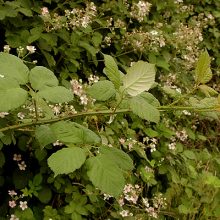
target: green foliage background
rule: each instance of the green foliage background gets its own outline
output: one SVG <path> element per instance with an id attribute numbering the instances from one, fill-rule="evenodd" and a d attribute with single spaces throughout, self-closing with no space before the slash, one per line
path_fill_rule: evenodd
<path id="1" fill-rule="evenodd" d="M 0 45 L 2 52 L 5 45 L 9 45 L 11 56 L 5 52 L 0 53 L 0 112 L 10 112 L 8 116 L 0 118 L 0 219 L 17 219 L 13 215 L 21 219 L 58 219 L 155 219 L 220 219 L 220 190 L 219 119 L 219 66 L 220 62 L 219 47 L 220 2 L 213 0 L 189 0 L 177 1 L 171 0 L 161 1 L 157 0 L 139 1 L 143 4 L 148 3 L 149 11 L 145 11 L 144 15 L 138 14 L 138 1 L 131 0 L 103 1 L 70 1 L 50 0 L 38 1 L 24 0 L 8 1 L 0 0 Z M 14 154 L 21 154 L 27 166 L 24 170 L 20 170 L 17 162 L 13 160 Z M 79 96 L 71 90 L 74 79 L 82 88 L 84 93 Z M 19 205 L 19 201 L 27 201 L 29 207 L 22 211 Z M 29 45 L 36 46 L 36 52 L 32 54 L 25 48 Z M 100 81 L 90 84 L 90 75 L 98 76 Z M 82 105 L 82 95 L 88 97 L 88 104 Z M 19 194 L 12 197 L 8 194 L 8 190 L 14 190 Z M 88 15 L 88 24 L 84 26 L 81 19 Z M 13 199 L 18 205 L 12 208 L 8 205 Z M 133 188 L 127 193 L 124 187 L 131 184 Z M 74 9 L 78 10 L 76 15 L 68 13 Z M 21 112 L 25 114 L 24 118 L 16 116 Z M 46 6 L 49 12 L 43 15 Z M 123 211 L 127 211 L 127 217 L 123 215 Z M 110 198 L 105 197 L 110 193 Z"/>

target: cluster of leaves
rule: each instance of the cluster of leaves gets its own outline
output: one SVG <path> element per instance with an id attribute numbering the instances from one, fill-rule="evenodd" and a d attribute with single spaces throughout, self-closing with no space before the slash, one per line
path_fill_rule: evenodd
<path id="1" fill-rule="evenodd" d="M 218 83 L 219 43 L 217 27 L 219 23 L 219 2 L 214 0 L 198 1 L 128 1 L 95 1 L 91 12 L 95 17 L 83 26 L 74 23 L 73 9 L 78 10 L 81 21 L 89 13 L 89 5 L 83 1 L 76 2 L 51 0 L 38 1 L 22 0 L 2 1 L 0 3 L 1 45 L 9 44 L 12 54 L 16 54 L 16 48 L 25 47 L 31 44 L 36 46 L 37 52 L 28 56 L 19 53 L 20 58 L 7 53 L 0 53 L 0 184 L 1 190 L 0 211 L 3 219 L 95 219 L 149 219 L 153 218 L 166 219 L 219 219 L 220 199 L 219 115 L 220 103 Z M 92 101 L 84 107 L 72 87 L 70 79 L 79 80 L 86 96 Z M 26 200 L 29 206 L 23 210 L 19 206 L 13 207 L 9 205 L 12 200 L 18 204 L 21 199 Z M 12 158 L 16 154 L 21 154 L 26 164 L 21 170 L 21 162 L 16 165 Z M 91 84 L 87 82 L 91 73 L 100 76 L 100 81 Z M 13 189 L 21 196 L 10 197 L 7 192 Z M 158 193 L 162 193 L 166 200 L 166 206 L 160 198 Z M 138 9 L 138 4 L 142 6 L 142 12 L 134 14 Z M 59 114 L 53 110 L 59 107 L 63 112 Z M 215 59 L 211 67 L 210 53 Z M 209 52 L 201 52 L 200 48 L 207 48 Z M 38 67 L 33 63 L 33 59 L 38 61 Z"/>

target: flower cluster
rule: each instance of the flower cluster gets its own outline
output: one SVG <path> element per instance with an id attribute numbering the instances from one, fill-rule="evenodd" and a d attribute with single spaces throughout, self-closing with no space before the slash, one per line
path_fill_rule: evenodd
<path id="1" fill-rule="evenodd" d="M 26 170 L 27 164 L 26 166 L 25 161 L 22 161 L 22 158 L 20 154 L 14 154 L 13 156 L 13 160 L 16 161 L 20 170 Z"/>
<path id="2" fill-rule="evenodd" d="M 139 21 L 140 22 L 144 21 L 144 17 L 145 19 L 148 14 L 149 14 L 152 4 L 148 2 L 142 1 L 137 2 L 139 3 L 133 3 L 131 7 L 131 11 L 130 13 L 131 17 Z"/>
<path id="3" fill-rule="evenodd" d="M 18 196 L 17 192 L 16 192 L 13 190 L 8 190 L 8 193 L 11 198 L 11 200 L 9 200 L 9 204 L 8 202 L 10 208 L 15 208 L 17 205 L 17 200 L 21 199 L 22 197 L 23 199 L 23 195 Z M 23 211 L 28 208 L 27 201 L 19 201 L 19 206 L 22 211 Z M 19 219 L 16 215 L 12 214 L 10 217 L 10 220 L 19 220 Z M 19 155 L 18 158 L 20 158 Z"/>
<path id="4" fill-rule="evenodd" d="M 147 137 L 143 138 L 143 143 L 146 143 L 148 148 L 150 148 L 151 153 L 152 152 L 156 151 L 156 147 L 158 143 L 158 140 L 156 138 L 152 138 Z"/>
<path id="5" fill-rule="evenodd" d="M 163 35 L 162 31 L 158 29 L 158 30 L 153 29 L 150 31 L 145 31 L 140 28 L 141 29 L 134 29 L 130 32 L 126 32 L 123 37 L 122 39 L 122 43 L 124 48 L 132 48 L 136 51 L 142 51 L 140 52 L 147 50 L 152 50 L 157 52 L 159 48 L 164 47 L 166 44 L 165 38 Z"/>
<path id="6" fill-rule="evenodd" d="M 163 197 L 161 193 L 157 194 L 159 195 L 154 196 L 152 200 L 150 202 L 148 198 L 144 198 L 143 197 L 142 202 L 145 208 L 146 213 L 147 212 L 149 216 L 154 218 L 158 218 L 158 213 L 159 215 L 160 210 L 166 208 L 167 204 L 166 202 L 166 198 Z M 149 204 L 153 203 L 152 204 L 152 205 Z"/>
<path id="7" fill-rule="evenodd" d="M 86 106 L 90 103 L 90 104 L 94 104 L 95 100 L 87 96 L 84 87 L 88 86 L 86 83 L 83 87 L 83 85 L 81 80 L 80 79 L 79 81 L 74 79 L 70 81 L 72 91 L 74 95 L 78 96 L 80 100 L 80 104 Z M 96 76 L 90 75 L 89 80 L 89 85 L 91 85 L 96 82 L 98 82 L 99 78 Z"/>
<path id="8" fill-rule="evenodd" d="M 188 136 L 186 130 L 182 129 L 184 130 L 178 131 L 176 132 L 176 136 L 179 140 L 184 142 L 185 141 L 187 140 Z"/>
<path id="9" fill-rule="evenodd" d="M 48 8 L 44 7 L 41 10 L 41 16 L 44 22 L 46 31 L 49 32 L 55 30 L 62 29 L 60 28 L 65 28 L 69 30 L 71 29 L 73 30 L 77 28 L 86 28 L 89 24 L 93 22 L 93 20 L 97 15 L 97 10 L 95 4 L 92 2 L 88 2 L 87 4 L 86 2 L 86 7 L 81 9 L 82 8 L 74 8 L 71 10 L 65 10 L 65 12 L 64 16 L 60 16 L 59 14 L 55 13 L 53 14 L 49 12 Z"/>
<path id="10" fill-rule="evenodd" d="M 137 204 L 137 203 L 139 196 L 140 192 L 141 194 L 141 189 L 139 185 L 137 185 L 137 184 L 133 186 L 132 184 L 127 184 L 124 186 L 123 193 L 118 200 L 119 205 L 122 207 L 127 202 L 131 203 L 132 204 Z"/>
<path id="11" fill-rule="evenodd" d="M 77 112 L 74 107 L 73 105 L 66 103 L 61 103 L 57 104 L 49 104 L 49 106 L 52 110 L 55 116 L 63 116 L 67 115 L 76 114 Z"/>

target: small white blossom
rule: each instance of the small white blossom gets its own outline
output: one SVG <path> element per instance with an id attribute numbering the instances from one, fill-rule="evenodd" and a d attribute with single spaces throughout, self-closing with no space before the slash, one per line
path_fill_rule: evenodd
<path id="1" fill-rule="evenodd" d="M 13 160 L 16 161 L 21 161 L 22 160 L 21 155 L 22 154 L 14 154 L 13 156 Z"/>
<path id="2" fill-rule="evenodd" d="M 19 112 L 17 115 L 17 117 L 21 119 L 22 120 L 23 120 L 25 116 L 23 112 Z"/>
<path id="3" fill-rule="evenodd" d="M 19 220 L 19 219 L 16 215 L 12 214 L 10 217 L 10 220 Z"/>
<path id="4" fill-rule="evenodd" d="M 26 46 L 26 48 L 31 54 L 35 53 L 36 49 L 35 46 Z"/>
<path id="5" fill-rule="evenodd" d="M 13 200 L 11 201 L 9 201 L 9 205 L 12 209 L 13 208 L 16 206 L 16 202 Z"/>
<path id="6" fill-rule="evenodd" d="M 24 201 L 20 201 L 20 205 L 19 205 L 22 210 L 24 210 L 28 208 L 27 203 L 27 201 L 22 202 Z"/>
<path id="7" fill-rule="evenodd" d="M 8 112 L 0 112 L 0 118 L 3 118 L 9 114 Z"/>
<path id="8" fill-rule="evenodd" d="M 41 7 L 41 15 L 43 16 L 47 16 L 49 13 L 49 11 L 47 7 L 43 7 L 42 9 Z"/>
<path id="9" fill-rule="evenodd" d="M 20 162 L 22 163 L 18 163 L 18 166 L 20 170 L 26 170 L 26 166 L 27 167 L 25 163 L 25 161 Z"/>
<path id="10" fill-rule="evenodd" d="M 5 45 L 3 48 L 5 53 L 9 53 L 11 49 L 9 45 Z"/>
<path id="11" fill-rule="evenodd" d="M 13 190 L 8 190 L 8 193 L 11 197 L 17 195 L 17 193 Z"/>

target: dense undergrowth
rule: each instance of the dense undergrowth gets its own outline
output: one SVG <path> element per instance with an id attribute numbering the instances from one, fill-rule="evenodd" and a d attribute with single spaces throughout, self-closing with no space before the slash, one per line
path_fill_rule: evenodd
<path id="1" fill-rule="evenodd" d="M 219 115 L 220 107 L 219 67 L 220 61 L 219 48 L 220 2 L 213 0 L 157 0 L 141 1 L 127 0 L 109 1 L 20 0 L 8 1 L 0 0 L 0 47 L 2 51 L 0 57 L 0 219 L 20 220 L 109 219 L 145 220 L 150 219 L 180 219 L 203 220 L 220 218 L 220 156 L 219 151 L 220 137 Z"/>

